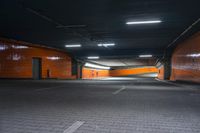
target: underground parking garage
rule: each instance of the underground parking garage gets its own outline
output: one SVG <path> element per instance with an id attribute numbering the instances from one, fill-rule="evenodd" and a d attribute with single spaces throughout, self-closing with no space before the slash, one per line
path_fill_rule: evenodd
<path id="1" fill-rule="evenodd" d="M 41 1 L 37 0 L 0 0 L 0 14 L 1 18 L 0 23 L 0 133 L 170 133 L 200 133 L 200 13 L 199 2 L 195 0 L 188 1 L 152 0 L 128 0 L 124 1 L 108 0 L 69 0 L 51 1 L 45 0 Z"/>

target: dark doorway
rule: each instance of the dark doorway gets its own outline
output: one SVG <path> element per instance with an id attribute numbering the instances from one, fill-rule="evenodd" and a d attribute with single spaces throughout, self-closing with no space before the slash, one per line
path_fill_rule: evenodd
<path id="1" fill-rule="evenodd" d="M 32 78 L 36 80 L 42 79 L 41 78 L 41 58 L 32 58 Z"/>

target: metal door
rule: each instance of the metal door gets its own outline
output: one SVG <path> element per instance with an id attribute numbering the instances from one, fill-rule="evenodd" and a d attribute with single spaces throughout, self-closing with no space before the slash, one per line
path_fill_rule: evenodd
<path id="1" fill-rule="evenodd" d="M 36 80 L 42 79 L 41 78 L 41 59 L 39 58 L 33 58 L 32 61 L 32 78 Z"/>

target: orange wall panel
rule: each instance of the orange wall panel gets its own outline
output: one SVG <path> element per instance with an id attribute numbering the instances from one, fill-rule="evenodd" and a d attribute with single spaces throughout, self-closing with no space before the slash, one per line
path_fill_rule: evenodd
<path id="1" fill-rule="evenodd" d="M 175 50 L 172 56 L 172 65 L 171 80 L 182 80 L 187 81 L 200 82 L 200 32 L 199 32 L 184 42 L 178 45 Z"/>
<path id="2" fill-rule="evenodd" d="M 70 78 L 71 76 L 71 57 L 67 54 L 63 52 L 57 50 L 39 46 L 24 42 L 12 40 L 4 39 L 0 38 L 0 78 L 32 78 L 32 58 L 35 57 L 41 58 L 42 62 L 42 78 L 47 78 L 48 72 L 47 72 L 49 69 L 50 73 L 49 78 Z"/>
<path id="3" fill-rule="evenodd" d="M 140 74 L 153 73 L 157 73 L 158 71 L 159 70 L 155 67 L 141 67 L 139 68 L 134 68 L 126 69 L 112 70 L 110 72 L 110 76 L 114 76 L 113 77 L 117 76 L 121 76 L 136 75 Z"/>

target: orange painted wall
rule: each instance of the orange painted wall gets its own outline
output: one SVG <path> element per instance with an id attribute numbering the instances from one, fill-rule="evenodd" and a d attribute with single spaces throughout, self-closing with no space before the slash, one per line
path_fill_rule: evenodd
<path id="1" fill-rule="evenodd" d="M 104 70 L 92 69 L 83 67 L 82 72 L 82 78 L 85 79 L 99 78 L 102 77 L 109 77 L 109 70 Z"/>
<path id="2" fill-rule="evenodd" d="M 158 71 L 159 70 L 155 67 L 149 67 L 135 68 L 127 69 L 111 70 L 99 70 L 87 68 L 84 67 L 82 70 L 82 78 L 85 79 L 89 79 L 101 77 L 114 77 L 123 76 L 136 75 L 140 74 L 153 73 L 157 73 Z"/>
<path id="3" fill-rule="evenodd" d="M 135 68 L 127 69 L 111 70 L 110 72 L 110 76 L 114 77 L 118 76 L 122 76 L 135 75 L 141 74 L 152 73 L 157 73 L 158 71 L 159 70 L 155 67 L 143 67 L 139 68 Z"/>
<path id="4" fill-rule="evenodd" d="M 189 81 L 200 82 L 200 32 L 198 32 L 190 38 L 177 46 L 173 54 L 172 59 L 172 67 L 171 80 L 182 80 Z"/>
<path id="5" fill-rule="evenodd" d="M 162 67 L 158 68 L 158 79 L 164 80 L 164 66 L 160 66 Z"/>
<path id="6" fill-rule="evenodd" d="M 63 52 L 53 49 L 43 47 L 20 41 L 11 40 L 0 38 L 0 78 L 32 78 L 32 58 L 34 57 L 38 57 L 42 59 L 42 78 L 47 78 L 47 71 L 49 68 L 50 72 L 50 78 L 71 78 L 71 57 L 67 54 Z"/>

